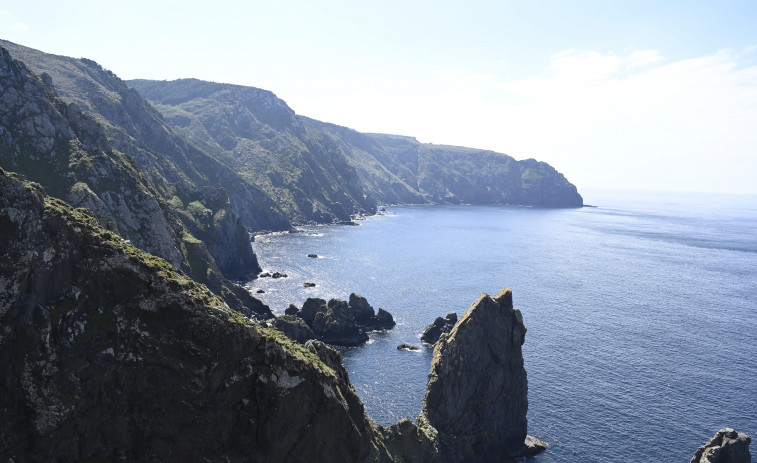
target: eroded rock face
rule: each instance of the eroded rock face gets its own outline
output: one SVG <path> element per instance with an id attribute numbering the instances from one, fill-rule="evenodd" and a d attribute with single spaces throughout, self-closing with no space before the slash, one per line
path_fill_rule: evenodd
<path id="1" fill-rule="evenodd" d="M 738 432 L 731 428 L 723 428 L 716 433 L 706 444 L 698 449 L 689 463 L 751 463 L 751 455 L 749 449 L 751 439 L 748 435 Z"/>
<path id="2" fill-rule="evenodd" d="M 0 456 L 3 461 L 175 461 L 332 462 L 394 461 L 382 443 L 379 428 L 368 419 L 341 366 L 338 353 L 316 343 L 309 349 L 287 340 L 278 332 L 250 322 L 205 288 L 159 258 L 141 252 L 116 235 L 99 227 L 93 216 L 46 196 L 38 185 L 26 183 L 0 170 L 0 309 Z"/>
<path id="3" fill-rule="evenodd" d="M 527 434 L 527 378 L 521 350 L 526 331 L 520 311 L 513 308 L 511 291 L 506 289 L 494 296 L 482 295 L 468 310 L 448 335 L 442 335 L 435 348 L 425 398 L 417 424 L 436 437 L 440 455 L 445 455 L 446 461 L 497 462 L 538 452 L 536 441 L 530 440 L 532 447 L 526 444 Z"/>

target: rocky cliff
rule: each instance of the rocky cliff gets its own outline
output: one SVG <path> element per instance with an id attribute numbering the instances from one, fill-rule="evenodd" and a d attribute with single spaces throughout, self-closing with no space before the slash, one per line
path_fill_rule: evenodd
<path id="1" fill-rule="evenodd" d="M 269 194 L 294 222 L 343 220 L 346 215 L 376 211 L 376 203 L 453 203 L 512 204 L 551 207 L 581 207 L 583 202 L 575 187 L 551 166 L 531 159 L 518 161 L 504 154 L 467 148 L 422 144 L 409 137 L 360 133 L 354 130 L 296 115 L 287 105 L 270 92 L 256 88 L 206 82 L 192 78 L 168 82 L 133 80 L 128 82 L 150 101 L 178 131 L 218 158 L 240 170 L 247 181 Z"/>
<path id="2" fill-rule="evenodd" d="M 161 259 L 142 252 L 100 226 L 91 215 L 44 194 L 40 187 L 0 171 L 0 245 L 5 249 L 0 259 L 0 450 L 1 461 L 29 462 L 44 461 L 252 461 L 259 462 L 304 461 L 392 461 L 380 438 L 380 429 L 368 420 L 341 367 L 338 354 L 322 344 L 311 343 L 308 348 L 294 344 L 278 332 L 260 327 L 229 308 L 223 301 Z"/>
<path id="3" fill-rule="evenodd" d="M 534 454 L 546 447 L 543 443 L 527 435 L 527 378 L 523 363 L 521 347 L 525 340 L 526 329 L 523 323 L 521 312 L 513 307 L 511 290 L 503 290 L 493 298 L 484 294 L 474 303 L 457 323 L 449 334 L 443 334 L 436 345 L 421 413 L 418 419 L 418 426 L 433 437 L 440 453 L 449 461 L 499 462 Z"/>
<path id="4" fill-rule="evenodd" d="M 88 208 L 106 228 L 116 232 L 142 249 L 165 259 L 207 285 L 217 294 L 222 295 L 233 308 L 248 313 L 253 310 L 268 317 L 270 312 L 265 306 L 225 278 L 223 273 L 230 275 L 260 270 L 252 250 L 248 233 L 238 216 L 232 213 L 225 190 L 208 188 L 194 191 L 179 184 L 171 186 L 174 195 L 168 201 L 160 191 L 167 184 L 153 180 L 150 173 L 140 168 L 131 156 L 113 147 L 102 127 L 93 116 L 83 113 L 76 104 L 63 102 L 52 89 L 49 75 L 38 76 L 0 46 L 0 166 L 20 173 L 41 184 L 53 195 L 63 198 L 75 206 Z"/>
<path id="5" fill-rule="evenodd" d="M 119 461 L 384 462 L 411 463 L 461 461 L 467 457 L 465 439 L 455 441 L 439 419 L 424 406 L 423 427 L 406 420 L 387 428 L 376 425 L 365 414 L 337 352 L 317 340 L 298 345 L 278 331 L 262 327 L 232 309 L 219 298 L 162 259 L 144 253 L 100 225 L 86 209 L 75 209 L 45 194 L 41 187 L 0 169 L 0 244 L 5 251 L 0 258 L 0 421 L 0 459 L 18 462 L 57 461 Z M 469 411 L 443 400 L 437 403 L 451 420 L 458 409 L 460 420 L 481 420 L 483 433 L 505 432 L 511 417 L 478 408 Z M 476 319 L 485 306 L 472 307 L 462 321 Z M 468 382 L 482 381 L 493 372 L 481 368 Z M 438 384 L 456 387 L 434 366 Z M 450 339 L 464 339 L 466 327 L 457 326 Z M 435 363 L 449 364 L 445 350 L 436 355 Z M 482 355 L 455 351 L 466 359 Z"/>

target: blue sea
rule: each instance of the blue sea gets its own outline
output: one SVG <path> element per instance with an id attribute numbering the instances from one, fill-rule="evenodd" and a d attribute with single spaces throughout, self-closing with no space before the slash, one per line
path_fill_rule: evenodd
<path id="1" fill-rule="evenodd" d="M 307 297 L 346 298 L 352 292 L 365 296 L 376 309 L 381 306 L 393 314 L 398 324 L 392 331 L 371 334 L 369 345 L 342 349 L 344 363 L 370 417 L 386 426 L 408 415 L 413 420 L 420 411 L 432 354 L 427 346 L 419 352 L 399 351 L 395 347 L 403 342 L 421 346 L 419 335 L 434 318 L 452 311 L 462 315 L 480 294 L 511 288 L 528 330 L 523 352 L 529 380 L 529 433 L 551 444 L 549 449 L 529 462 L 684 462 L 719 429 L 728 425 L 757 438 L 757 196 L 584 190 L 585 202 L 598 206 L 579 209 L 548 209 L 496 206 L 417 206 L 387 207 L 385 214 L 360 221 L 360 226 L 304 227 L 300 233 L 258 236 L 253 244 L 263 268 L 288 274 L 288 279 L 258 279 L 249 284 L 267 292 L 257 295 L 279 315 L 290 302 L 300 306 Z M 316 283 L 315 288 L 303 288 L 305 281 Z"/>

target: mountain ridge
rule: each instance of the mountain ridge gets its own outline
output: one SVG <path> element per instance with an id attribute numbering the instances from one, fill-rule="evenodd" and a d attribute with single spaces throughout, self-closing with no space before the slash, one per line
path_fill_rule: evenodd
<path id="1" fill-rule="evenodd" d="M 225 144 L 225 160 L 232 165 L 241 158 L 258 156 L 268 148 L 262 140 L 271 136 L 260 118 L 265 112 L 251 112 L 248 117 L 257 118 L 258 126 L 247 127 L 245 133 L 234 133 L 233 127 L 218 127 L 218 117 L 211 118 L 208 111 L 218 112 L 228 92 L 245 92 L 264 93 L 268 99 L 275 98 L 270 107 L 282 108 L 287 112 L 288 149 L 297 144 L 302 135 L 314 130 L 326 135 L 334 143 L 326 144 L 331 152 L 341 153 L 357 171 L 360 189 L 379 204 L 406 203 L 469 203 L 526 205 L 548 207 L 581 207 L 583 201 L 576 188 L 548 164 L 529 159 L 518 161 L 507 155 L 488 150 L 418 142 L 414 137 L 388 134 L 362 133 L 350 128 L 298 115 L 282 100 L 269 91 L 251 87 L 189 79 L 158 81 L 139 79 L 126 82 L 144 96 L 178 130 L 188 137 L 196 140 L 202 126 L 212 125 L 215 131 L 224 133 L 214 137 L 207 129 L 201 138 L 212 145 L 215 138 L 215 149 L 222 152 Z M 260 159 L 256 167 L 273 172 L 268 179 L 252 175 L 245 177 L 265 191 L 276 190 L 277 167 Z M 466 193 L 465 188 L 471 189 L 474 193 Z M 238 166 L 245 169 L 241 161 Z"/>

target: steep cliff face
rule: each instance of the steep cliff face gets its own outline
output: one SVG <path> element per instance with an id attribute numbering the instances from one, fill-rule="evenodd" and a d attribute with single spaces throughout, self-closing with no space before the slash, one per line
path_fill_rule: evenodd
<path id="1" fill-rule="evenodd" d="M 350 387 L 337 353 L 321 343 L 311 343 L 308 349 L 293 343 L 277 331 L 259 327 L 232 310 L 223 301 L 161 259 L 143 253 L 114 234 L 101 228 L 87 212 L 46 196 L 39 187 L 0 171 L 0 243 L 5 251 L 0 257 L 0 370 L 0 457 L 18 462 L 102 460 L 127 461 L 254 461 L 259 462 L 354 461 L 392 461 L 380 438 L 380 429 L 365 416 L 362 405 Z"/>
<path id="2" fill-rule="evenodd" d="M 486 204 L 506 204 L 545 207 L 583 207 L 583 200 L 576 188 L 561 174 L 548 164 L 531 159 L 519 161 L 505 154 L 462 147 L 422 144 L 412 138 L 378 134 L 369 135 L 393 161 L 405 182 L 413 186 L 431 202 Z"/>
<path id="3" fill-rule="evenodd" d="M 65 103 L 73 103 L 99 124 L 109 143 L 116 149 L 129 155 L 140 169 L 147 173 L 146 180 L 165 198 L 197 194 L 202 187 L 223 187 L 230 196 L 230 211 L 239 216 L 247 227 L 253 230 L 280 230 L 289 228 L 290 224 L 267 195 L 245 181 L 231 169 L 179 136 L 142 97 L 111 72 L 104 69 L 92 60 L 71 58 L 49 54 L 9 42 L 0 40 L 0 46 L 6 47 L 13 57 L 22 61 L 35 73 L 48 75 L 48 85 Z"/>
<path id="4" fill-rule="evenodd" d="M 267 192 L 295 222 L 341 219 L 344 215 L 374 210 L 376 201 L 383 203 L 445 203 L 512 204 L 548 207 L 581 207 L 583 202 L 575 187 L 549 165 L 532 160 L 518 161 L 503 154 L 467 148 L 422 144 L 413 138 L 388 135 L 363 134 L 351 129 L 299 116 L 270 92 L 254 88 L 184 79 L 170 82 L 135 80 L 128 82 L 154 104 L 176 129 L 214 155 L 241 170 L 248 181 Z"/>
<path id="5" fill-rule="evenodd" d="M 142 249 L 166 259 L 173 265 L 180 267 L 221 295 L 236 309 L 248 312 L 252 310 L 268 315 L 269 310 L 242 289 L 229 282 L 222 273 L 230 275 L 259 271 L 257 260 L 251 248 L 248 234 L 237 216 L 231 212 L 228 199 L 222 190 L 214 194 L 173 186 L 174 196 L 167 202 L 145 172 L 126 154 L 113 147 L 105 135 L 102 125 L 72 104 L 68 104 L 59 99 L 48 85 L 49 75 L 37 76 L 0 46 L 0 86 L 3 95 L 0 101 L 0 166 L 20 173 L 41 184 L 51 193 L 78 207 L 85 207 L 94 213 L 102 225 L 118 233 Z M 213 207 L 211 221 L 202 214 L 208 209 L 199 201 L 204 201 Z M 196 208 L 189 207 L 191 199 L 197 204 Z M 188 204 L 185 208 L 180 196 L 184 197 Z"/>
<path id="6" fill-rule="evenodd" d="M 375 198 L 368 197 L 363 190 L 355 169 L 347 160 L 337 145 L 322 133 L 304 124 L 285 103 L 270 92 L 256 88 L 206 82 L 194 79 L 183 79 L 170 82 L 135 80 L 128 82 L 151 102 L 177 130 L 204 150 L 235 169 L 250 183 L 265 191 L 294 223 L 345 221 L 354 213 L 375 213 Z"/>
<path id="7" fill-rule="evenodd" d="M 427 434 L 435 436 L 439 451 L 449 461 L 499 462 L 532 454 L 542 450 L 546 445 L 527 435 L 527 379 L 521 350 L 526 331 L 520 311 L 513 308 L 511 290 L 503 290 L 493 298 L 483 295 L 472 305 L 448 335 L 442 335 L 435 348 L 425 397 L 418 424 Z"/>

